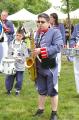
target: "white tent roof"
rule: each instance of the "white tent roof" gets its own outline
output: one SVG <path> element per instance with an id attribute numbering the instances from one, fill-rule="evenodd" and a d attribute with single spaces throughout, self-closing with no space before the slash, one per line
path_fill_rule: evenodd
<path id="1" fill-rule="evenodd" d="M 75 9 L 77 10 L 70 12 L 70 18 L 77 19 L 79 19 L 79 9 Z"/>
<path id="2" fill-rule="evenodd" d="M 24 9 L 22 9 L 14 14 L 10 15 L 9 15 L 7 19 L 10 20 L 15 21 L 19 21 L 32 20 L 36 20 L 36 15 L 31 13 L 32 12 L 30 12 L 23 8 Z"/>
<path id="3" fill-rule="evenodd" d="M 67 15 L 58 10 L 57 10 L 52 7 L 51 8 L 44 12 L 45 14 L 46 12 L 49 16 L 51 13 L 57 13 L 59 19 L 66 19 L 67 17 Z"/>

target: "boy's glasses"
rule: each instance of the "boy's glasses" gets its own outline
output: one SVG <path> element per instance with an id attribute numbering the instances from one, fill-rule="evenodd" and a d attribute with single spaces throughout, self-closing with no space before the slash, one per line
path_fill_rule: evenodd
<path id="1" fill-rule="evenodd" d="M 41 23 L 44 24 L 46 22 L 44 21 L 37 21 L 37 23 Z"/>

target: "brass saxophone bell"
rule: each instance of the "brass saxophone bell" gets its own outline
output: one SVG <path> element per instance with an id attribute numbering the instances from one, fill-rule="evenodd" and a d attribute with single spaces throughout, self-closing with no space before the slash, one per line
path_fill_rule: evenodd
<path id="1" fill-rule="evenodd" d="M 28 69 L 32 67 L 34 63 L 34 62 L 33 58 L 30 58 L 26 59 L 26 66 Z"/>

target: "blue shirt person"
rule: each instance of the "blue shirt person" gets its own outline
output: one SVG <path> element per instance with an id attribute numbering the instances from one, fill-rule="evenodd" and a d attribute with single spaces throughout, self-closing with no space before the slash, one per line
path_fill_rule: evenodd
<path id="1" fill-rule="evenodd" d="M 58 17 L 57 13 L 51 13 L 50 16 L 50 27 L 53 27 L 55 29 L 59 29 L 61 33 L 63 42 L 63 46 L 64 45 L 66 44 L 65 35 L 65 31 L 64 24 L 63 23 L 59 23 L 58 18 Z M 60 76 L 61 68 L 61 52 L 57 54 L 58 68 L 58 76 Z"/>
<path id="2" fill-rule="evenodd" d="M 8 45 L 10 42 L 11 41 L 13 40 L 14 29 L 13 24 L 11 21 L 7 20 L 8 15 L 8 11 L 4 10 L 1 12 L 1 19 L 4 31 L 8 39 Z"/>

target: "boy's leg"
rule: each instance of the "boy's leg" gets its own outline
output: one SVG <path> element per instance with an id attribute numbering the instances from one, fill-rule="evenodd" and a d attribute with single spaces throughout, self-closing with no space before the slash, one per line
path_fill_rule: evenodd
<path id="1" fill-rule="evenodd" d="M 22 87 L 23 75 L 24 72 L 22 71 L 17 71 L 16 74 L 16 82 L 15 86 L 16 90 L 16 94 L 18 94 Z"/>
<path id="2" fill-rule="evenodd" d="M 7 75 L 5 80 L 5 84 L 7 91 L 11 91 L 12 90 L 14 81 L 15 75 Z"/>

